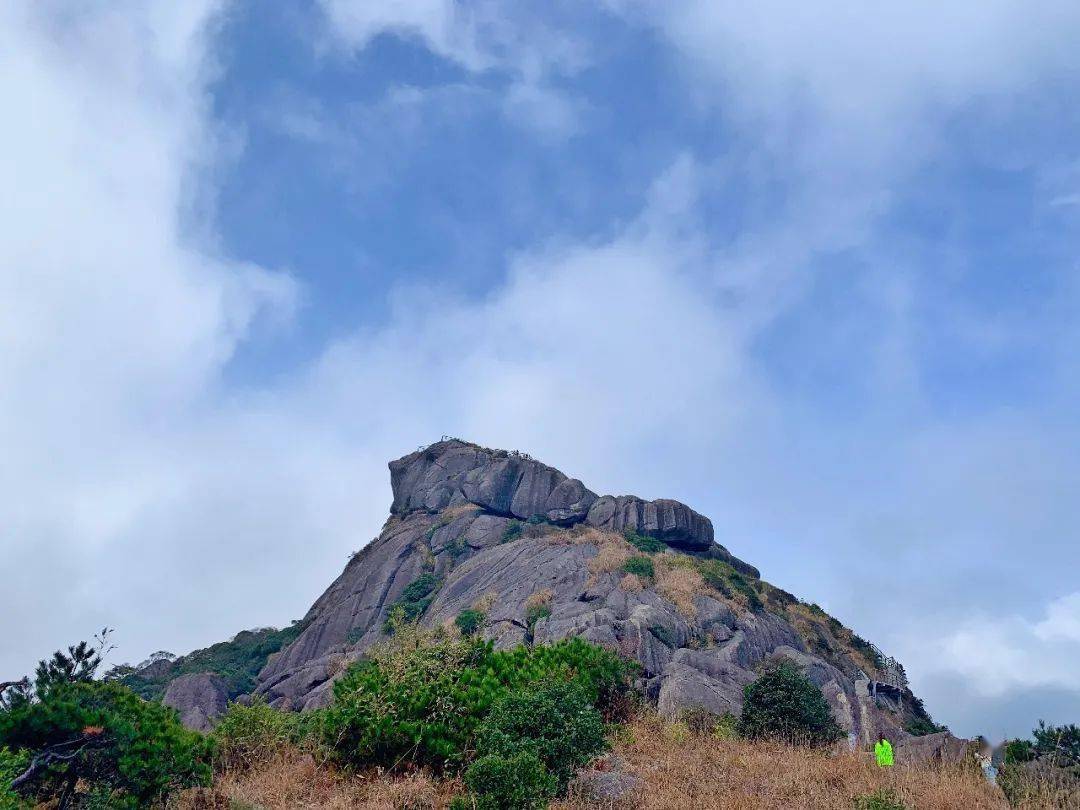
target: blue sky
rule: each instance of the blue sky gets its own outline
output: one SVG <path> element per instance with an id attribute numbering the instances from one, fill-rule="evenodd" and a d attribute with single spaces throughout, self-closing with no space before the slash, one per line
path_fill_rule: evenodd
<path id="1" fill-rule="evenodd" d="M 761 568 L 767 579 L 825 607 L 902 660 L 934 715 L 962 734 L 1022 734 L 1040 717 L 1064 723 L 1080 715 L 1079 428 L 1077 235 L 1080 218 L 1079 8 L 1059 2 L 853 3 L 600 2 L 521 5 L 453 0 L 245 2 L 79 4 L 11 3 L 0 14 L 0 96 L 7 106 L 0 227 L 0 493 L 0 551 L 22 577 L 0 597 L 6 635 L 0 666 L 16 675 L 55 647 L 115 625 L 122 659 L 137 660 L 154 649 L 191 650 L 246 628 L 298 618 L 355 549 L 377 534 L 390 502 L 385 462 L 447 433 L 532 453 L 603 492 L 678 497 L 713 518 L 719 540 Z"/>

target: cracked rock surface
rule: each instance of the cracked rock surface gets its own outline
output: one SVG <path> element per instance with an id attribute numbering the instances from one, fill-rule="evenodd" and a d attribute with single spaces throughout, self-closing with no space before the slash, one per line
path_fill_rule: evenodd
<path id="1" fill-rule="evenodd" d="M 679 561 L 721 561 L 757 582 L 758 572 L 715 541 L 711 520 L 673 500 L 646 501 L 632 496 L 597 496 L 578 480 L 526 456 L 449 439 L 389 463 L 394 497 L 390 516 L 379 537 L 355 556 L 305 616 L 305 629 L 294 642 L 270 659 L 260 675 L 257 691 L 275 706 L 298 709 L 326 705 L 334 677 L 384 635 L 384 623 L 406 587 L 426 573 L 438 582 L 420 621 L 430 627 L 450 623 L 465 608 L 484 610 L 483 634 L 499 647 L 550 642 L 577 635 L 638 661 L 641 685 L 667 717 L 698 707 L 717 714 L 740 712 L 744 687 L 754 680 L 762 660 L 783 657 L 794 661 L 823 692 L 852 744 L 869 745 L 882 732 L 896 740 L 905 737 L 897 718 L 868 699 L 848 660 L 827 659 L 810 647 L 789 618 L 702 587 L 678 600 L 658 584 L 627 576 L 620 568 L 630 550 L 622 536 L 626 530 L 662 541 L 665 549 L 653 558 L 673 569 Z"/>

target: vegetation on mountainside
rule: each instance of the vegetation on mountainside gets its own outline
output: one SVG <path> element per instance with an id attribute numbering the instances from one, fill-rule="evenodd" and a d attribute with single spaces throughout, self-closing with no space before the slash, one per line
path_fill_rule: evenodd
<path id="1" fill-rule="evenodd" d="M 385 632 L 392 633 L 397 626 L 418 620 L 428 608 L 435 597 L 435 592 L 441 583 L 439 579 L 431 571 L 422 574 L 406 586 L 399 597 L 389 608 L 388 615 L 383 628 Z"/>
<path id="2" fill-rule="evenodd" d="M 455 624 L 462 634 L 467 637 L 476 634 L 483 626 L 486 619 L 486 612 L 475 608 L 467 608 L 459 613 L 455 620 Z"/>
<path id="3" fill-rule="evenodd" d="M 833 718 L 830 707 L 822 694 L 793 663 L 785 660 L 769 665 L 756 680 L 744 688 L 744 702 L 737 729 L 740 735 L 750 739 L 773 738 L 789 743 L 816 746 L 828 745 L 842 738 L 844 734 Z"/>
<path id="4" fill-rule="evenodd" d="M 599 710 L 609 706 L 627 686 L 629 666 L 612 653 L 576 638 L 548 646 L 524 647 L 496 652 L 489 641 L 454 638 L 441 631 L 424 631 L 413 627 L 400 629 L 396 639 L 373 648 L 368 657 L 352 666 L 334 686 L 334 703 L 324 711 L 319 722 L 322 739 L 340 762 L 357 767 L 365 765 L 425 765 L 441 770 L 460 768 L 474 749 L 476 730 L 494 704 L 511 692 L 549 681 L 573 681 Z"/>
<path id="5" fill-rule="evenodd" d="M 208 672 L 218 674 L 225 681 L 230 699 L 249 693 L 255 688 L 257 675 L 272 655 L 278 652 L 297 638 L 304 628 L 304 622 L 297 621 L 285 629 L 265 628 L 240 632 L 231 639 L 171 660 L 166 659 L 167 653 L 159 653 L 150 660 L 136 667 L 124 664 L 112 668 L 104 675 L 107 679 L 120 681 L 146 700 L 160 700 L 172 680 L 184 674 Z"/>

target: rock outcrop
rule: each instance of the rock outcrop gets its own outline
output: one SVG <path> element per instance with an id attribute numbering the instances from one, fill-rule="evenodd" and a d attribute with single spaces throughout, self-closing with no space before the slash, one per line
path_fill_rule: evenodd
<path id="1" fill-rule="evenodd" d="M 216 718 L 226 711 L 228 692 L 226 683 L 220 676 L 210 673 L 195 673 L 180 676 L 171 681 L 162 700 L 163 703 L 176 709 L 184 726 L 190 729 L 206 732 L 211 729 Z"/>
<path id="2" fill-rule="evenodd" d="M 313 605 L 296 640 L 269 660 L 259 677 L 258 692 L 276 706 L 300 709 L 327 704 L 334 677 L 384 635 L 384 624 L 407 587 L 427 573 L 436 584 L 420 621 L 432 626 L 451 623 L 466 608 L 484 610 L 483 634 L 501 647 L 580 636 L 634 659 L 641 665 L 641 685 L 667 716 L 697 707 L 719 714 L 740 712 L 744 689 L 765 659 L 785 657 L 795 662 L 822 690 L 853 745 L 868 745 L 880 734 L 902 739 L 902 708 L 891 712 L 870 699 L 864 684 L 872 664 L 851 645 L 851 631 L 759 579 L 759 572 L 715 542 L 712 522 L 682 503 L 669 500 L 646 501 L 632 496 L 597 496 L 578 480 L 526 456 L 449 439 L 389 463 L 394 500 L 381 536 L 352 558 L 341 575 Z M 663 541 L 652 557 L 657 574 L 651 579 L 627 575 L 622 564 L 637 551 L 623 533 Z"/>

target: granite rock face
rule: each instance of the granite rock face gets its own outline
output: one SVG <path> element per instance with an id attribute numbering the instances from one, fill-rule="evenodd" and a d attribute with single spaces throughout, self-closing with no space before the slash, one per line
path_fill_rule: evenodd
<path id="1" fill-rule="evenodd" d="M 205 732 L 211 729 L 217 717 L 224 713 L 227 707 L 227 685 L 220 676 L 210 673 L 195 673 L 180 676 L 171 681 L 162 700 L 164 704 L 177 709 L 182 724 L 189 729 Z"/>
<path id="2" fill-rule="evenodd" d="M 669 562 L 721 560 L 756 581 L 759 572 L 715 542 L 711 521 L 677 501 L 595 495 L 577 480 L 528 457 L 450 439 L 390 463 L 394 504 L 380 537 L 352 558 L 343 572 L 309 610 L 301 636 L 266 663 L 256 690 L 275 706 L 300 709 L 326 705 L 336 676 L 384 635 L 383 625 L 405 588 L 424 573 L 433 573 L 439 584 L 421 621 L 430 626 L 448 624 L 464 609 L 480 606 L 486 615 L 482 633 L 502 649 L 523 643 L 546 643 L 577 635 L 612 649 L 640 663 L 640 685 L 666 716 L 699 707 L 718 714 L 741 711 L 744 689 L 765 659 L 789 658 L 822 690 L 852 745 L 868 745 L 882 732 L 896 740 L 905 736 L 897 720 L 871 701 L 850 662 L 821 657 L 785 617 L 704 587 L 678 599 L 660 583 L 627 578 L 620 566 L 628 553 L 637 553 L 621 536 L 626 529 L 662 540 L 668 548 L 657 557 Z M 529 622 L 528 602 L 546 605 L 545 617 Z"/>

